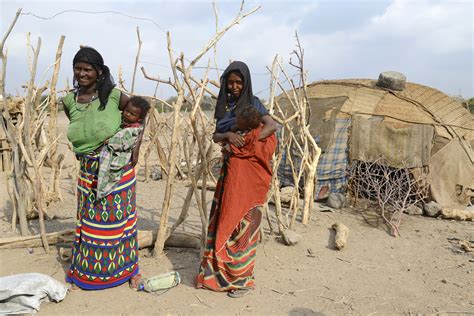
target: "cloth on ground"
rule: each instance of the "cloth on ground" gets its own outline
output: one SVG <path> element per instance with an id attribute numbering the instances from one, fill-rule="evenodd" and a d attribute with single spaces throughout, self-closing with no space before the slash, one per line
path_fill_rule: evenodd
<path id="1" fill-rule="evenodd" d="M 47 275 L 36 273 L 26 273 L 2 277 L 0 277 L 0 314 L 15 314 L 34 313 L 39 311 L 41 303 L 48 299 L 51 301 L 59 302 L 63 300 L 67 293 L 68 287 L 58 281 Z"/>

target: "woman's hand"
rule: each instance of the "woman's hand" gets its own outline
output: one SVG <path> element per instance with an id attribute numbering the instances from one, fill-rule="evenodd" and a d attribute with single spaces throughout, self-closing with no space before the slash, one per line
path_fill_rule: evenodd
<path id="1" fill-rule="evenodd" d="M 245 142 L 243 137 L 240 135 L 236 133 L 232 132 L 227 132 L 227 142 L 235 146 L 240 147 L 244 146 Z"/>
<path id="2" fill-rule="evenodd" d="M 243 137 L 236 133 L 232 132 L 228 132 L 224 133 L 214 133 L 213 136 L 213 141 L 216 143 L 229 143 L 234 145 L 238 147 L 240 147 L 244 146 L 245 142 Z"/>

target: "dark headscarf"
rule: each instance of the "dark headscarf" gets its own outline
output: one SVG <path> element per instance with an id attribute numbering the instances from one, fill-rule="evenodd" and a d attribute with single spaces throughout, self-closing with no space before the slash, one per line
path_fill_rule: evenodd
<path id="1" fill-rule="evenodd" d="M 94 68 L 98 76 L 96 88 L 98 93 L 98 97 L 100 102 L 99 110 L 104 110 L 107 103 L 108 98 L 112 90 L 115 86 L 114 82 L 109 69 L 104 63 L 103 59 L 99 52 L 94 49 L 95 48 L 84 46 L 86 47 L 81 47 L 74 57 L 73 62 L 73 68 L 76 63 L 81 62 L 89 64 Z M 73 83 L 75 88 L 78 90 L 79 86 L 74 77 L 74 81 Z M 103 72 L 99 76 L 99 70 Z"/>
<path id="2" fill-rule="evenodd" d="M 220 80 L 220 84 L 221 84 L 216 104 L 215 113 L 214 117 L 218 120 L 224 116 L 225 112 L 226 105 L 229 99 L 229 93 L 227 90 L 227 80 L 230 73 L 237 72 L 243 81 L 243 88 L 239 97 L 236 103 L 236 109 L 243 105 L 247 105 L 252 103 L 253 97 L 252 86 L 250 72 L 248 66 L 244 63 L 240 61 L 234 61 L 227 67 L 222 75 Z"/>

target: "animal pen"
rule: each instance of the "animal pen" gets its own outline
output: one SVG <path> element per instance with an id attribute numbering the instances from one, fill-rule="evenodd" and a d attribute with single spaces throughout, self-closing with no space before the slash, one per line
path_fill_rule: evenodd
<path id="1" fill-rule="evenodd" d="M 409 182 L 420 188 L 426 188 L 425 183 L 429 183 L 431 198 L 422 193 L 414 202 L 425 202 L 430 198 L 442 203 L 458 206 L 472 197 L 474 123 L 471 115 L 455 101 L 436 90 L 409 82 L 403 92 L 375 86 L 372 80 L 350 80 L 328 81 L 308 84 L 303 49 L 296 34 L 295 62 L 290 63 L 289 71 L 277 55 L 268 70 L 271 75 L 268 108 L 272 116 L 281 126 L 278 149 L 273 158 L 273 174 L 271 186 L 263 210 L 271 234 L 280 234 L 297 223 L 308 224 L 316 199 L 327 198 L 329 192 L 344 192 L 348 189 L 357 197 L 373 198 L 371 191 L 366 195 L 354 193 L 359 176 L 352 171 L 356 162 L 381 162 L 389 168 L 410 169 Z M 216 182 L 212 172 L 220 154 L 219 147 L 211 141 L 214 123 L 200 107 L 205 94 L 216 98 L 215 92 L 220 83 L 210 78 L 211 62 L 207 60 L 207 68 L 202 76 L 196 78 L 193 72 L 197 63 L 213 49 L 226 32 L 259 8 L 244 11 L 243 2 L 240 10 L 229 24 L 219 29 L 199 53 L 191 57 L 176 53 L 173 47 L 171 34 L 167 32 L 167 47 L 172 77 L 168 79 L 153 77 L 141 66 L 142 75 L 158 85 L 168 85 L 175 91 L 177 99 L 171 104 L 154 96 L 144 96 L 154 104 L 158 102 L 170 110 L 160 114 L 153 106 L 147 121 L 143 148 L 137 169 L 143 168 L 145 181 L 149 180 L 153 167 L 161 170 L 166 186 L 164 198 L 156 208 L 159 218 L 157 232 L 138 232 L 140 248 L 154 246 L 154 256 L 160 255 L 165 245 L 185 237 L 198 245 L 204 241 L 208 224 L 208 201 L 205 190 L 212 188 Z M 48 244 L 73 240 L 73 230 L 46 233 L 43 221 L 52 202 L 61 199 L 59 184 L 64 158 L 57 150 L 59 136 L 57 127 L 58 103 L 59 95 L 70 90 L 67 86 L 59 92 L 56 87 L 65 36 L 60 38 L 55 59 L 51 61 L 54 71 L 49 81 L 40 84 L 36 79 L 36 68 L 41 47 L 41 38 L 33 48 L 28 35 L 28 46 L 33 53 L 29 60 L 30 78 L 20 111 L 15 114 L 9 110 L 5 89 L 7 56 L 4 44 L 21 13 L 20 9 L 0 45 L 2 68 L 0 80 L 2 123 L 2 162 L 8 176 L 7 189 L 13 206 L 12 230 L 19 226 L 22 237 L 0 242 L 0 248 L 15 243 L 25 245 L 43 245 L 48 252 Z M 179 217 L 173 225 L 169 225 L 169 215 L 174 189 L 172 184 L 179 179 L 190 183 Z M 202 226 L 200 236 L 180 236 L 175 231 L 189 216 L 191 200 L 195 200 Z M 118 87 L 125 93 L 134 94 L 142 41 L 137 27 L 138 46 L 131 87 L 126 87 L 120 71 L 118 77 Z M 29 232 L 27 218 L 39 217 L 41 232 L 41 242 Z M 292 184 L 289 204 L 281 203 L 280 188 Z M 406 204 L 397 209 L 387 208 L 388 213 L 402 212 Z M 153 166 L 150 160 L 155 154 L 159 165 Z M 182 112 L 184 102 L 190 106 L 190 111 Z M 388 226 L 394 221 L 388 217 Z"/>

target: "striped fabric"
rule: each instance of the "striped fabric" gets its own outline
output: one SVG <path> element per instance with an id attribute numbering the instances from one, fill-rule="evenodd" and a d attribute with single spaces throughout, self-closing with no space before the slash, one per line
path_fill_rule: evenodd
<path id="1" fill-rule="evenodd" d="M 317 181 L 315 193 L 315 198 L 326 198 L 330 192 L 345 192 L 347 183 L 348 158 L 348 146 L 349 128 L 351 124 L 351 119 L 347 118 L 336 118 L 334 137 L 327 149 L 321 156 L 317 168 Z"/>
<path id="2" fill-rule="evenodd" d="M 255 263 L 257 245 L 260 234 L 260 226 L 262 217 L 262 213 L 258 207 L 250 210 L 246 214 L 225 245 L 224 251 L 222 256 L 217 256 L 214 247 L 217 228 L 219 221 L 219 214 L 220 204 L 224 188 L 223 184 L 226 171 L 226 163 L 224 162 L 221 173 L 215 192 L 214 199 L 212 204 L 207 239 L 199 272 L 196 278 L 196 288 L 206 288 L 215 291 L 228 291 L 236 289 L 251 288 L 255 287 L 254 280 L 253 271 Z"/>
<path id="3" fill-rule="evenodd" d="M 138 254 L 137 231 L 136 227 L 137 215 L 135 207 L 135 173 L 133 167 L 127 166 L 122 178 L 113 192 L 101 199 L 96 200 L 96 191 L 99 160 L 98 154 L 93 156 L 85 155 L 80 155 L 80 172 L 78 182 L 78 190 L 77 203 L 78 207 L 75 239 L 73 247 L 73 255 L 72 264 L 67 274 L 66 281 L 86 290 L 95 290 L 109 288 L 122 284 L 138 273 Z"/>
<path id="4" fill-rule="evenodd" d="M 349 154 L 348 149 L 349 128 L 351 124 L 351 119 L 343 118 L 337 118 L 335 122 L 335 127 L 334 136 L 329 145 L 326 151 L 321 154 L 320 159 L 318 163 L 316 176 L 317 180 L 315 191 L 315 199 L 319 199 L 326 198 L 330 192 L 344 192 L 348 181 L 347 176 Z M 288 150 L 284 150 L 281 162 L 278 168 L 278 176 L 281 187 L 290 186 L 294 186 L 290 163 L 287 160 Z M 292 159 L 298 173 L 301 163 L 301 158 L 294 152 L 292 152 Z M 319 137 L 317 134 L 314 138 L 317 143 L 319 142 Z M 303 180 L 299 184 L 302 188 L 304 185 Z"/>

